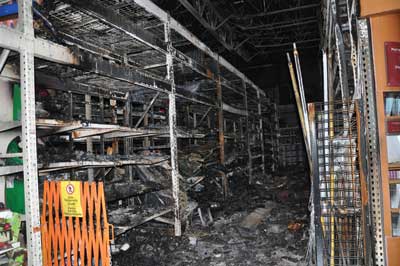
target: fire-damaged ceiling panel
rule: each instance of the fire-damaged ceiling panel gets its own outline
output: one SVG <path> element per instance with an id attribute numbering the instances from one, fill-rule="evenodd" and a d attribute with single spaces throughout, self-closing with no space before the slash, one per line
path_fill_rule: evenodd
<path id="1" fill-rule="evenodd" d="M 285 1 L 275 0 L 271 1 L 263 0 L 235 1 L 185 0 L 170 1 L 162 0 L 153 0 L 159 6 L 170 11 L 172 16 L 197 35 L 204 41 L 221 52 L 240 57 L 243 61 L 248 63 L 256 60 L 268 54 L 272 54 L 288 50 L 294 41 L 301 48 L 318 48 L 320 36 L 318 19 L 320 15 L 320 1 L 312 0 L 295 0 Z"/>

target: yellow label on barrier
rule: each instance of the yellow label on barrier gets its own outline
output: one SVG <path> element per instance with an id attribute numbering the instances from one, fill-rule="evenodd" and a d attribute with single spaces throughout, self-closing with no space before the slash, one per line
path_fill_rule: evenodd
<path id="1" fill-rule="evenodd" d="M 81 200 L 80 185 L 81 181 L 61 181 L 61 197 L 62 209 L 63 213 L 65 216 L 76 217 L 83 217 Z"/>

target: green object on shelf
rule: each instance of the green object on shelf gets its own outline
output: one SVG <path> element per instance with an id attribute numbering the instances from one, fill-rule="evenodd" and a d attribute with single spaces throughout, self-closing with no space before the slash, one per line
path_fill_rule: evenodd
<path id="1" fill-rule="evenodd" d="M 6 198 L 6 206 L 13 212 L 19 213 L 21 214 L 25 214 L 25 210 L 24 191 L 24 184 L 23 180 L 15 179 L 11 182 L 13 182 L 13 186 L 11 187 L 7 187 L 6 185 L 6 192 L 5 190 Z"/>
<path id="2" fill-rule="evenodd" d="M 16 262 L 15 266 L 23 266 L 24 264 L 24 259 L 25 255 L 23 254 L 18 255 L 15 259 L 15 264 Z"/>
<path id="3" fill-rule="evenodd" d="M 7 152 L 8 154 L 17 153 L 21 153 L 22 151 L 18 144 L 20 141 L 20 137 L 16 137 L 11 141 L 7 147 Z M 23 160 L 19 157 L 12 157 L 14 158 L 9 158 L 5 160 L 6 165 L 21 165 L 23 164 Z"/>
<path id="4" fill-rule="evenodd" d="M 21 119 L 21 92 L 20 85 L 18 84 L 14 84 L 13 87 L 13 120 L 16 121 L 20 121 Z"/>
<path id="5" fill-rule="evenodd" d="M 7 221 L 11 224 L 12 236 L 12 241 L 17 243 L 19 235 L 21 226 L 21 218 L 20 214 L 17 213 L 13 213 L 13 215 L 11 219 Z"/>

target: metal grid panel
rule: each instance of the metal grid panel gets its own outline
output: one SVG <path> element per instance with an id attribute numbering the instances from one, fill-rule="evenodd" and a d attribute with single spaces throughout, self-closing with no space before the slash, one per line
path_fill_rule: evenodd
<path id="1" fill-rule="evenodd" d="M 362 232 L 360 178 L 357 157 L 357 123 L 354 109 L 355 103 L 335 103 L 333 104 L 316 104 L 316 129 L 320 185 L 319 187 L 321 211 L 321 221 L 323 232 L 325 265 L 364 265 L 363 233 Z"/>
<path id="2" fill-rule="evenodd" d="M 138 65 L 143 67 L 154 64 L 165 62 L 165 57 L 160 53 L 129 36 L 122 31 L 102 21 L 91 15 L 91 13 L 75 7 L 58 2 L 56 5 L 55 9 L 49 12 L 49 16 L 55 27 L 59 29 L 62 34 L 66 34 L 95 45 L 103 49 L 108 50 L 117 51 L 119 55 L 126 55 L 128 59 L 132 59 Z"/>
<path id="3" fill-rule="evenodd" d="M 143 50 L 147 47 L 122 33 L 120 30 L 115 29 L 84 12 L 76 8 L 70 6 L 66 6 L 61 8 L 56 8 L 49 13 L 50 18 L 56 27 L 60 29 L 63 33 L 67 33 L 87 41 L 91 41 L 96 40 L 96 44 L 105 48 L 112 46 L 126 51 L 133 48 Z"/>
<path id="4" fill-rule="evenodd" d="M 92 84 L 94 89 L 96 87 L 101 88 L 106 88 L 111 92 L 119 91 L 124 93 L 130 91 L 142 90 L 142 88 L 136 86 L 132 86 L 132 83 L 122 81 L 108 77 L 102 76 L 98 74 L 90 72 L 81 71 L 70 67 L 46 61 L 35 59 L 35 69 L 41 71 L 41 73 L 46 72 L 46 75 L 53 75 L 57 76 L 61 78 L 65 78 L 77 83 L 89 85 L 90 87 Z"/>
<path id="5" fill-rule="evenodd" d="M 50 19 L 56 28 L 60 29 L 61 34 L 69 36 L 74 36 L 73 38 L 96 46 L 108 54 L 112 54 L 117 60 L 121 61 L 124 56 L 127 61 L 143 70 L 161 76 L 166 76 L 165 59 L 165 55 L 134 38 L 119 28 L 112 26 L 88 9 L 84 8 L 79 8 L 73 5 L 57 1 L 54 9 L 49 12 Z M 123 2 L 112 0 L 97 1 L 98 3 L 108 9 L 112 10 L 125 17 L 141 28 L 152 34 L 154 39 L 162 40 L 164 36 L 163 23 L 155 16 L 132 1 Z M 233 73 L 223 66 L 222 69 L 223 83 L 227 85 L 238 93 L 241 91 L 241 81 L 242 77 L 238 77 L 237 73 Z M 187 47 L 189 43 L 178 31 L 171 30 L 171 38 L 172 44 Z M 203 53 L 195 46 L 193 52 L 199 51 Z M 193 56 L 186 55 L 194 60 Z M 256 98 L 255 94 L 249 97 Z"/>
<path id="6" fill-rule="evenodd" d="M 164 35 L 164 24 L 157 17 L 152 14 L 148 12 L 143 8 L 132 1 L 107 0 L 99 0 L 99 3 L 104 6 L 112 9 L 133 22 L 139 24 L 145 29 L 157 36 L 161 39 Z M 181 45 L 189 42 L 180 35 L 174 31 L 171 31 L 171 40 L 173 44 L 180 43 Z"/>

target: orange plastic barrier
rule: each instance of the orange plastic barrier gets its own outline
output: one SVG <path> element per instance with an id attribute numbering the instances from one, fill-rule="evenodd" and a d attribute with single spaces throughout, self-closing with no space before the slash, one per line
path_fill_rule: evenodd
<path id="1" fill-rule="evenodd" d="M 61 183 L 56 181 L 45 181 L 44 185 L 43 204 L 41 220 L 43 265 L 48 266 L 110 266 L 110 228 L 112 233 L 111 240 L 114 238 L 112 225 L 108 224 L 105 201 L 103 183 L 97 183 L 80 182 L 81 201 L 83 213 L 83 217 L 67 217 L 63 214 L 61 204 Z"/>

